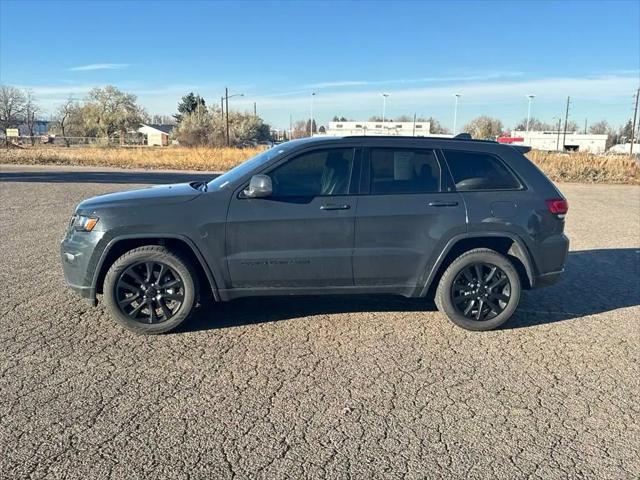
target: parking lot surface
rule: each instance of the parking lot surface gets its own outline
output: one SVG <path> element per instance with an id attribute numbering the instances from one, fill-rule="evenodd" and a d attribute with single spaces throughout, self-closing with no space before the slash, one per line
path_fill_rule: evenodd
<path id="1" fill-rule="evenodd" d="M 83 198 L 107 192 L 184 179 L 184 175 L 81 169 L 0 167 L 0 476 L 4 478 L 187 478 L 570 478 L 640 478 L 640 187 L 624 186 L 559 185 L 571 204 L 566 227 L 572 242 L 565 278 L 559 285 L 525 293 L 515 317 L 502 330 L 476 334 L 455 327 L 428 302 L 389 297 L 339 297 L 248 299 L 199 309 L 194 319 L 176 333 L 153 337 L 135 336 L 113 323 L 101 305 L 93 309 L 64 286 L 57 248 L 74 206 Z"/>

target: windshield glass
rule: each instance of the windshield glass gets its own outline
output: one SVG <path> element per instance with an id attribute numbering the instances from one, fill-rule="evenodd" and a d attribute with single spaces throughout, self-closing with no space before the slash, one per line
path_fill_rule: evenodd
<path id="1" fill-rule="evenodd" d="M 287 148 L 283 145 L 277 145 L 270 149 L 263 152 L 228 171 L 208 183 L 208 190 L 222 190 L 238 179 L 243 177 L 249 172 L 270 160 L 277 155 L 287 150 Z"/>

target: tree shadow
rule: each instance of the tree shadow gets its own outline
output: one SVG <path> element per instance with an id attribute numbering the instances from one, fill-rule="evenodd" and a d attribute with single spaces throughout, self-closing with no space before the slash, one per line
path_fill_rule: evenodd
<path id="1" fill-rule="evenodd" d="M 134 171 L 130 172 L 122 171 L 76 171 L 72 170 L 58 171 L 45 170 L 39 171 L 0 171 L 0 182 L 58 183 L 90 183 L 113 184 L 159 184 L 182 183 L 194 181 L 210 181 L 219 175 L 210 173 L 166 172 L 146 171 L 142 172 Z"/>
<path id="2" fill-rule="evenodd" d="M 570 252 L 564 275 L 558 284 L 542 289 L 523 292 L 520 305 L 514 316 L 501 328 L 506 329 L 522 328 L 579 318 L 621 308 L 640 305 L 640 249 L 628 248 L 624 249 L 601 249 Z M 190 320 L 175 332 L 183 332 L 225 328 L 298 318 L 316 315 L 365 312 L 435 312 L 436 308 L 432 300 L 383 295 L 332 295 L 328 296 L 300 296 L 254 297 L 244 298 L 224 303 L 205 301 L 202 307 L 198 308 Z"/>

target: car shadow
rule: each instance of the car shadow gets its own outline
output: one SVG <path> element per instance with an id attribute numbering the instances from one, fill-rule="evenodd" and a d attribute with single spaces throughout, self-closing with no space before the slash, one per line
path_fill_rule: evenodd
<path id="1" fill-rule="evenodd" d="M 506 329 L 516 329 L 580 318 L 621 308 L 640 305 L 640 248 L 600 249 L 570 252 L 564 276 L 558 284 L 542 289 L 523 292 L 520 305 L 514 316 L 501 328 Z M 298 318 L 316 315 L 365 312 L 434 312 L 436 308 L 432 299 L 420 299 L 378 295 L 333 295 L 329 296 L 303 296 L 251 297 L 218 304 L 206 300 L 189 321 L 174 332 L 183 332 L 225 328 Z"/>
<path id="2" fill-rule="evenodd" d="M 196 181 L 208 181 L 216 178 L 219 174 L 209 173 L 201 173 L 149 171 L 140 172 L 136 171 L 129 172 L 117 171 L 75 171 L 71 170 L 61 171 L 5 171 L 0 171 L 0 182 L 22 182 L 45 183 L 91 183 L 114 184 L 158 184 L 181 183 Z"/>

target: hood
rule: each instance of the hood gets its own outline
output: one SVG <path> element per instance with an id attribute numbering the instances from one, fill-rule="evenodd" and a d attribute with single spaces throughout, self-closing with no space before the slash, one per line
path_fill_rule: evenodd
<path id="1" fill-rule="evenodd" d="M 102 208 L 117 207 L 141 206 L 150 205 L 156 206 L 186 202 L 192 200 L 203 193 L 187 183 L 180 184 L 161 185 L 140 189 L 111 193 L 90 198 L 83 201 L 78 205 L 77 210 L 82 211 L 90 211 Z"/>

